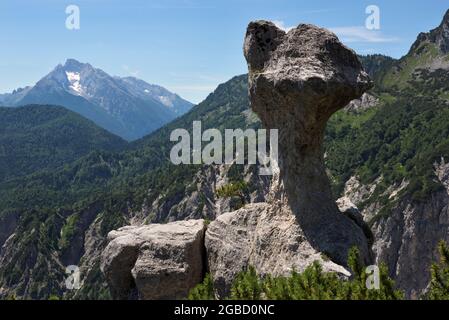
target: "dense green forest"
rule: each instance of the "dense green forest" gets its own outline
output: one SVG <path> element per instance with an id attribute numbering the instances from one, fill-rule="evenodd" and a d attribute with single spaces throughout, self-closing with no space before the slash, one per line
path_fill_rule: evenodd
<path id="1" fill-rule="evenodd" d="M 70 163 L 94 151 L 101 150 L 113 152 L 126 148 L 126 142 L 120 138 L 100 128 L 92 122 L 73 112 L 61 107 L 32 105 L 18 108 L 0 108 L 0 181 L 30 174 L 43 169 L 55 169 L 65 164 Z"/>

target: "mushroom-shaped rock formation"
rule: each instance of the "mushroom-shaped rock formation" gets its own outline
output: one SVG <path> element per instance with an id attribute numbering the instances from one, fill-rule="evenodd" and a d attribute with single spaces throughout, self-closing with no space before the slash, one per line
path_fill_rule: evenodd
<path id="1" fill-rule="evenodd" d="M 369 260 L 370 252 L 366 238 L 360 227 L 352 220 L 340 213 L 333 198 L 329 181 L 325 170 L 323 152 L 323 138 L 326 124 L 331 115 L 348 104 L 352 100 L 359 97 L 373 85 L 353 50 L 344 46 L 332 32 L 312 25 L 302 24 L 286 33 L 268 21 L 257 21 L 249 24 L 244 44 L 244 53 L 248 63 L 249 73 L 249 92 L 252 110 L 259 116 L 266 129 L 279 129 L 279 155 L 278 170 L 275 174 L 271 194 L 273 202 L 278 200 L 288 203 L 307 239 L 315 249 L 327 254 L 333 261 L 345 265 L 349 248 L 354 246 L 358 247 L 365 260 Z"/>
<path id="2" fill-rule="evenodd" d="M 353 99 L 360 97 L 372 84 L 353 51 L 342 45 L 332 32 L 310 25 L 302 25 L 286 33 L 270 22 L 258 21 L 249 24 L 244 48 L 249 67 L 249 90 L 252 108 L 259 116 L 266 129 L 279 129 L 278 164 L 271 163 L 274 173 L 268 202 L 247 205 L 236 211 L 223 214 L 210 224 L 206 232 L 205 241 L 209 269 L 213 279 L 217 296 L 225 297 L 229 294 L 232 283 L 238 273 L 249 266 L 254 266 L 260 275 L 290 275 L 292 270 L 302 271 L 314 261 L 319 261 L 325 270 L 339 273 L 345 277 L 348 273 L 344 268 L 347 264 L 348 251 L 355 246 L 359 248 L 362 258 L 369 263 L 371 259 L 369 244 L 363 230 L 369 233 L 362 220 L 354 213 L 341 214 L 332 196 L 330 185 L 325 171 L 322 148 L 325 125 L 330 116 Z"/>

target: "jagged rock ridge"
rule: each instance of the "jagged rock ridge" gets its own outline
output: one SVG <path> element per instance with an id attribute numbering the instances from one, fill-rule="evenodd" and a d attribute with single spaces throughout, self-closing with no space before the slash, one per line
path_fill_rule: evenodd
<path id="1" fill-rule="evenodd" d="M 414 51 L 424 42 L 428 42 L 436 44 L 439 49 L 445 54 L 449 53 L 449 10 L 447 10 L 446 14 L 445 14 L 441 23 L 438 27 L 426 33 L 420 33 L 416 41 L 412 46 L 410 52 Z"/>

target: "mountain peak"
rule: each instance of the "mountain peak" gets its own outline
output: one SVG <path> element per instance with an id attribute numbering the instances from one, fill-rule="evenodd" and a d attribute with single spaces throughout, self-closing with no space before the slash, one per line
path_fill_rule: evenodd
<path id="1" fill-rule="evenodd" d="M 447 10 L 442 22 L 442 26 L 444 24 L 449 25 L 449 9 Z"/>
<path id="2" fill-rule="evenodd" d="M 61 105 L 84 116 L 106 129 L 126 139 L 131 140 L 139 138 L 157 129 L 190 109 L 192 104 L 169 91 L 161 87 L 149 84 L 137 78 L 129 78 L 125 80 L 119 77 L 113 77 L 102 70 L 94 67 L 90 64 L 81 62 L 70 57 L 62 64 L 58 64 L 53 70 L 38 81 L 35 86 L 21 90 L 17 90 L 11 94 L 0 96 L 0 104 L 10 105 L 43 104 Z"/>
<path id="3" fill-rule="evenodd" d="M 432 34 L 432 32 L 437 33 L 441 33 L 439 34 L 446 37 L 446 40 L 449 40 L 449 9 L 448 9 L 445 14 L 441 23 L 437 28 L 431 31 Z"/>
<path id="4" fill-rule="evenodd" d="M 68 59 L 67 59 L 63 67 L 64 69 L 69 70 L 80 70 L 86 67 L 92 68 L 92 66 L 90 64 L 86 63 L 82 63 L 75 59 L 70 58 Z"/>
<path id="5" fill-rule="evenodd" d="M 439 46 L 439 47 L 444 54 L 445 54 L 449 53 L 449 10 L 447 10 L 440 25 L 435 29 L 430 32 L 430 40 Z"/>
<path id="6" fill-rule="evenodd" d="M 441 23 L 438 27 L 426 33 L 420 33 L 417 39 L 413 45 L 412 44 L 411 52 L 413 52 L 420 47 L 422 43 L 426 42 L 434 44 L 440 49 L 443 54 L 449 53 L 449 8 L 445 14 Z"/>

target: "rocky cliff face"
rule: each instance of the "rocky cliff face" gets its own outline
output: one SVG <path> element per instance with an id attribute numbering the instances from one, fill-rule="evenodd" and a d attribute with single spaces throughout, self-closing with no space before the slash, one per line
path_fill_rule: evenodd
<path id="1" fill-rule="evenodd" d="M 364 93 L 359 99 L 355 99 L 348 104 L 345 108 L 345 110 L 352 112 L 361 112 L 373 107 L 374 107 L 379 104 L 379 99 L 374 96 L 373 95 L 368 93 Z"/>
<path id="2" fill-rule="evenodd" d="M 449 199 L 447 191 L 433 193 L 425 203 L 415 203 L 406 198 L 401 200 L 397 206 L 391 210 L 390 216 L 381 219 L 373 225 L 372 229 L 376 240 L 373 247 L 376 257 L 376 263 L 385 263 L 389 268 L 391 275 L 395 280 L 398 287 L 404 290 L 408 298 L 419 299 L 426 289 L 430 280 L 430 269 L 432 262 L 437 261 L 439 256 L 437 250 L 438 243 L 442 240 L 449 242 Z"/>
<path id="3" fill-rule="evenodd" d="M 1 255 L 3 245 L 7 240 L 13 233 L 17 225 L 18 215 L 16 212 L 4 212 L 0 218 L 0 253 Z"/>
<path id="4" fill-rule="evenodd" d="M 422 44 L 422 43 L 427 42 L 432 43 L 437 45 L 441 52 L 445 54 L 449 53 L 449 9 L 445 15 L 440 25 L 436 28 L 426 33 L 420 33 L 417 40 L 413 45 L 411 49 L 411 52 L 418 49 Z"/>
<path id="5" fill-rule="evenodd" d="M 379 201 L 375 201 L 364 207 L 361 213 L 366 221 L 372 221 L 371 229 L 374 236 L 373 250 L 376 258 L 376 264 L 384 263 L 388 266 L 391 276 L 396 281 L 396 285 L 403 290 L 408 298 L 417 299 L 425 292 L 430 280 L 430 267 L 433 261 L 437 261 L 438 257 L 437 247 L 439 240 L 449 242 L 449 166 L 442 158 L 441 163 L 435 163 L 435 176 L 446 189 L 434 192 L 424 201 L 417 202 L 409 196 L 400 196 L 400 192 L 409 184 L 406 180 L 396 187 L 391 187 L 383 194 L 392 202 L 392 208 L 383 215 L 381 211 L 385 205 Z M 345 195 L 339 202 L 350 201 L 353 207 L 360 206 L 375 193 L 376 186 L 381 182 L 380 178 L 372 185 L 363 185 L 356 177 L 352 177 L 346 184 Z"/>
<path id="6" fill-rule="evenodd" d="M 186 192 L 180 197 L 174 197 L 168 198 L 160 195 L 150 204 L 145 204 L 140 212 L 137 212 L 131 221 L 135 224 L 146 222 L 176 221 L 181 220 L 206 218 L 212 220 L 224 213 L 236 210 L 243 205 L 247 203 L 255 203 L 265 201 L 271 180 L 268 176 L 258 176 L 258 167 L 254 165 L 245 165 L 239 173 L 239 179 L 253 188 L 247 190 L 243 190 L 241 196 L 233 195 L 218 197 L 217 190 L 234 182 L 231 176 L 233 170 L 240 166 L 233 164 L 231 165 L 212 165 L 199 168 L 192 180 L 186 188 Z"/>

